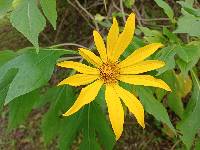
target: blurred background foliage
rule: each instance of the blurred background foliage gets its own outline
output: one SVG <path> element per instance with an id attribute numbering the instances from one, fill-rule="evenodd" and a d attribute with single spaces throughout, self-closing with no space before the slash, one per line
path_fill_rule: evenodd
<path id="1" fill-rule="evenodd" d="M 1 115 L 0 120 L 0 149 L 6 150 L 13 149 L 27 150 L 60 149 L 81 149 L 85 150 L 92 149 L 118 149 L 122 150 L 139 149 L 172 149 L 200 149 L 200 84 L 199 80 L 200 72 L 200 66 L 199 62 L 200 54 L 200 2 L 197 0 L 185 0 L 179 1 L 165 0 L 65 0 L 0 0 L 0 104 Z M 123 135 L 115 144 L 114 136 L 107 120 L 106 109 L 104 101 L 104 89 L 101 90 L 94 103 L 85 107 L 79 113 L 67 118 L 62 118 L 61 114 L 69 108 L 73 103 L 77 96 L 79 89 L 68 86 L 56 87 L 57 83 L 66 76 L 72 74 L 71 70 L 66 70 L 55 68 L 56 61 L 69 60 L 81 60 L 81 57 L 77 55 L 75 50 L 79 47 L 88 47 L 95 50 L 92 34 L 93 29 L 97 30 L 105 37 L 112 22 L 112 17 L 115 16 L 119 21 L 121 27 L 123 27 L 127 15 L 135 11 L 137 26 L 135 36 L 132 43 L 129 46 L 121 59 L 125 58 L 137 48 L 153 42 L 161 42 L 166 46 L 150 57 L 161 60 L 166 61 L 166 66 L 150 73 L 167 82 L 171 87 L 173 92 L 167 93 L 163 90 L 138 86 L 122 85 L 130 91 L 137 94 L 145 108 L 146 114 L 145 113 L 146 126 L 145 130 L 141 129 L 137 124 L 133 117 L 127 112 Z M 9 105 L 3 106 L 4 102 Z M 35 50 L 40 51 L 38 55 Z"/>

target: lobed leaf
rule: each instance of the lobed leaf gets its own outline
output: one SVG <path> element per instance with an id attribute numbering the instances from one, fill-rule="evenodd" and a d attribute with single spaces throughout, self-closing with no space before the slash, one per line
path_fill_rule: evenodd
<path id="1" fill-rule="evenodd" d="M 0 67 L 0 75 L 1 73 L 0 80 L 0 85 L 3 81 L 4 83 L 6 73 L 11 69 L 18 69 L 18 71 L 15 77 L 14 76 L 11 83 L 10 83 L 8 91 L 5 100 L 5 104 L 9 103 L 9 102 L 18 97 L 34 90 L 38 88 L 47 83 L 51 76 L 53 72 L 56 61 L 59 57 L 61 55 L 65 53 L 62 51 L 42 51 L 38 54 L 37 54 L 33 51 L 30 50 L 12 59 Z"/>

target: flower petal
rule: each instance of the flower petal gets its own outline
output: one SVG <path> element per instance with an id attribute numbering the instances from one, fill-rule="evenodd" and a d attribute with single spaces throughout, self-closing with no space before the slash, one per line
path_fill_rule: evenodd
<path id="1" fill-rule="evenodd" d="M 89 50 L 82 48 L 79 49 L 79 54 L 90 63 L 97 67 L 101 66 L 102 64 L 103 63 L 101 59 L 92 52 Z"/>
<path id="2" fill-rule="evenodd" d="M 118 140 L 120 137 L 123 131 L 124 117 L 124 112 L 123 107 L 118 96 L 117 95 L 115 91 L 111 85 L 108 85 L 106 86 L 105 97 L 108 109 L 109 116 L 111 123 L 113 129 L 116 136 L 116 140 Z"/>
<path id="3" fill-rule="evenodd" d="M 103 62 L 107 62 L 107 57 L 105 45 L 103 39 L 100 34 L 96 31 L 93 32 L 93 33 L 95 44 L 99 53 L 101 58 Z"/>
<path id="4" fill-rule="evenodd" d="M 57 67 L 58 66 L 66 68 L 70 68 L 75 70 L 81 73 L 88 74 L 99 74 L 99 73 L 98 69 L 94 68 L 88 66 L 78 62 L 68 61 L 64 61 L 60 63 L 57 63 Z"/>
<path id="5" fill-rule="evenodd" d="M 58 84 L 58 86 L 66 84 L 73 86 L 77 86 L 84 85 L 88 84 L 94 81 L 98 78 L 98 75 L 94 75 L 82 74 L 77 74 L 72 76 L 71 76 L 65 79 Z"/>
<path id="6" fill-rule="evenodd" d="M 144 117 L 144 110 L 143 106 L 140 102 L 133 94 L 119 86 L 120 85 L 116 85 L 114 88 L 119 97 L 123 100 L 124 103 L 128 108 L 131 113 L 133 113 L 136 118 L 137 122 L 144 128 L 145 128 Z"/>
<path id="7" fill-rule="evenodd" d="M 162 61 L 156 60 L 145 60 L 147 61 L 143 61 L 135 64 L 134 65 L 123 68 L 120 69 L 120 74 L 137 74 L 146 72 L 160 68 L 164 66 L 166 64 Z"/>
<path id="8" fill-rule="evenodd" d="M 116 44 L 115 47 L 114 55 L 113 56 L 112 61 L 116 62 L 120 56 L 125 50 L 128 46 L 132 40 L 134 34 L 135 28 L 135 14 L 133 13 L 131 13 L 128 18 L 125 25 L 123 32 L 120 34 Z"/>
<path id="9" fill-rule="evenodd" d="M 119 34 L 119 28 L 118 23 L 116 19 L 117 18 L 113 18 L 113 23 L 109 31 L 107 38 L 107 53 L 108 59 L 110 59 L 112 55 L 115 50 L 114 47 L 115 49 L 115 45 L 117 41 Z"/>
<path id="10" fill-rule="evenodd" d="M 137 85 L 142 85 L 147 86 L 158 87 L 164 89 L 168 91 L 171 91 L 170 87 L 163 81 L 161 79 L 157 79 L 152 76 L 148 75 L 120 75 L 119 80 L 130 84 Z"/>
<path id="11" fill-rule="evenodd" d="M 138 62 L 142 61 L 146 58 L 153 54 L 155 51 L 164 46 L 160 43 L 153 43 L 148 45 L 147 45 L 136 50 L 129 56 L 124 60 L 120 63 L 119 62 L 119 66 L 120 68 L 132 65 Z"/>
<path id="12" fill-rule="evenodd" d="M 82 89 L 79 96 L 73 105 L 67 112 L 62 115 L 65 116 L 69 116 L 76 112 L 80 109 L 85 105 L 89 103 L 94 100 L 96 96 L 97 96 L 100 89 L 103 84 L 103 82 L 99 80 L 98 80 L 93 83 L 89 85 Z"/>

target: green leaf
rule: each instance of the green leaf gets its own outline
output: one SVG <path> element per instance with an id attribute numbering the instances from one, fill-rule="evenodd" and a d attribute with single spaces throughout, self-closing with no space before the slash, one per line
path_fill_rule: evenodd
<path id="1" fill-rule="evenodd" d="M 107 121 L 105 116 L 101 110 L 100 106 L 95 103 L 91 104 L 90 108 L 92 121 L 92 125 L 93 123 L 97 134 L 99 138 L 99 141 L 102 145 L 105 150 L 112 150 L 114 146 L 116 141 L 115 142 L 115 137 L 113 132 L 108 123 L 108 121 Z M 99 119 L 96 119 L 97 118 Z"/>
<path id="2" fill-rule="evenodd" d="M 5 51 L 0 51 L 0 67 L 5 63 L 8 61 L 12 59 L 16 56 L 16 53 L 10 50 L 3 50 Z"/>
<path id="3" fill-rule="evenodd" d="M 131 9 L 135 2 L 135 0 L 123 0 L 124 4 L 127 8 Z"/>
<path id="4" fill-rule="evenodd" d="M 163 105 L 156 99 L 155 98 L 151 93 L 150 91 L 146 90 L 142 87 L 138 87 L 137 89 L 136 87 L 136 90 L 139 96 L 140 100 L 144 107 L 145 111 L 149 112 L 148 113 L 153 115 L 157 120 L 163 122 L 161 123 L 165 123 L 175 134 L 176 132 L 169 118 L 167 111 Z"/>
<path id="5" fill-rule="evenodd" d="M 181 118 L 182 118 L 183 113 L 184 109 L 183 104 L 181 97 L 181 91 L 180 93 L 182 86 L 181 88 L 178 82 L 175 74 L 174 71 L 168 71 L 163 74 L 162 74 L 161 78 L 168 83 L 168 84 L 172 90 L 172 92 L 168 94 L 167 99 L 167 103 L 170 109 L 177 115 Z"/>
<path id="6" fill-rule="evenodd" d="M 174 57 L 176 53 L 176 47 L 174 46 L 169 46 L 167 47 L 166 47 L 157 52 L 155 56 L 154 55 L 154 59 L 156 59 L 161 60 L 165 62 L 165 66 L 160 69 L 156 70 L 158 71 L 157 75 L 159 75 L 167 71 L 167 70 L 171 70 L 171 69 L 175 68 L 175 61 Z"/>
<path id="7" fill-rule="evenodd" d="M 40 0 L 40 3 L 44 13 L 47 18 L 53 26 L 54 28 L 55 31 L 56 29 L 56 23 L 57 17 L 56 4 L 56 0 Z"/>
<path id="8" fill-rule="evenodd" d="M 194 72 L 193 70 L 191 71 L 193 82 L 193 89 L 192 96 L 190 100 L 193 104 L 193 107 L 190 107 L 190 111 L 188 113 L 188 111 L 184 114 L 183 118 L 179 123 L 177 127 L 180 131 L 182 135 L 181 138 L 181 139 L 185 145 L 186 145 L 189 150 L 191 146 L 196 135 L 200 128 L 200 116 L 199 118 L 200 110 L 200 83 L 198 77 Z"/>
<path id="9" fill-rule="evenodd" d="M 38 91 L 34 91 L 27 94 L 21 96 L 17 98 L 9 104 L 9 117 L 8 128 L 11 129 L 15 128 L 19 125 L 22 124 L 27 117 L 28 115 L 31 111 L 35 102 L 35 101 L 39 101 L 38 96 L 39 98 L 39 93 Z"/>
<path id="10" fill-rule="evenodd" d="M 52 102 L 51 106 L 47 113 L 45 115 L 42 121 L 42 126 L 41 126 L 44 138 L 46 144 L 49 144 L 54 137 L 59 133 L 59 130 L 57 129 L 62 129 L 62 123 L 64 120 L 64 123 L 66 118 L 68 122 L 68 118 L 66 117 L 63 119 L 61 119 L 61 115 L 67 110 L 74 100 L 75 98 L 75 92 L 72 87 L 66 86 L 62 86 L 64 87 L 57 87 L 49 90 L 49 92 L 48 93 L 52 96 L 50 97 L 49 97 L 47 93 L 46 97 L 47 96 L 46 98 L 51 98 L 50 99 Z M 63 126 L 67 126 L 67 124 L 63 124 Z M 67 139 L 64 139 L 66 143 L 67 143 Z M 73 139 L 68 139 L 69 141 Z M 64 133 L 66 133 L 65 131 Z M 75 125 L 74 126 L 75 128 Z M 61 133 L 62 135 L 62 132 Z"/>
<path id="11" fill-rule="evenodd" d="M 38 8 L 35 0 L 22 0 L 24 1 L 20 1 L 13 12 L 11 13 L 10 20 L 13 26 L 25 36 L 35 47 L 38 53 L 39 49 L 38 39 L 39 33 L 44 29 L 46 22 L 45 24 L 45 19 Z"/>
<path id="12" fill-rule="evenodd" d="M 174 44 L 178 44 L 181 43 L 181 40 L 172 32 L 165 27 L 163 27 L 163 34 L 168 37 L 170 43 Z"/>
<path id="13" fill-rule="evenodd" d="M 190 14 L 187 12 L 183 10 L 182 9 L 183 16 L 179 18 L 177 23 L 178 25 L 177 29 L 173 32 L 176 33 L 186 33 L 190 35 L 190 36 L 194 36 L 198 37 L 200 36 L 200 32 L 199 28 L 200 24 L 200 18 Z"/>
<path id="14" fill-rule="evenodd" d="M 12 0 L 0 0 L 0 19 L 2 17 L 8 12 L 12 5 Z"/>
<path id="15" fill-rule="evenodd" d="M 176 2 L 179 3 L 182 7 L 183 9 L 189 13 L 198 17 L 199 15 L 200 17 L 200 9 L 197 9 L 193 8 L 194 0 L 188 0 L 184 1 L 180 1 Z"/>
<path id="16" fill-rule="evenodd" d="M 192 61 L 188 62 L 188 63 L 184 61 L 181 59 L 177 59 L 176 62 L 180 69 L 182 74 L 187 75 L 190 70 L 198 63 L 199 59 L 198 57 L 194 57 Z"/>
<path id="17" fill-rule="evenodd" d="M 174 18 L 172 17 L 174 17 L 174 13 L 172 9 L 168 4 L 168 3 L 163 0 L 154 0 L 157 4 L 157 5 L 163 9 L 165 13 L 169 18 L 172 22 L 174 22 Z"/>
<path id="18" fill-rule="evenodd" d="M 0 113 L 3 106 L 4 102 L 4 101 L 6 97 L 9 87 L 9 86 L 16 74 L 18 70 L 16 69 L 10 69 L 5 75 L 2 79 L 2 81 L 0 85 Z"/>
<path id="19" fill-rule="evenodd" d="M 145 36 L 144 35 L 144 39 L 150 43 L 154 43 L 158 42 L 165 43 L 166 42 L 166 38 L 164 37 L 160 31 L 156 30 L 152 30 L 146 27 L 139 27 L 139 29 L 143 32 Z"/>
<path id="20" fill-rule="evenodd" d="M 200 46 L 193 45 L 189 45 L 181 46 L 181 45 L 177 47 L 177 55 L 183 60 L 188 63 L 189 62 L 193 60 L 194 60 L 195 57 L 199 57 L 196 59 L 199 59 L 200 55 Z"/>
<path id="21" fill-rule="evenodd" d="M 13 79 L 9 87 L 5 101 L 6 104 L 18 97 L 34 90 L 38 88 L 47 83 L 51 76 L 53 72 L 56 61 L 59 57 L 61 55 L 65 53 L 62 51 L 41 51 L 38 55 L 37 53 L 31 50 L 20 55 L 9 61 L 1 67 L 0 68 L 0 75 L 1 73 L 0 80 L 0 84 L 5 81 L 3 79 L 8 71 L 13 68 L 18 69 L 18 73 L 16 75 Z"/>
<path id="22" fill-rule="evenodd" d="M 82 131 L 84 137 L 80 148 L 90 149 L 94 149 L 99 148 L 99 144 L 96 143 L 99 141 L 105 150 L 111 150 L 115 143 L 115 138 L 112 130 L 107 122 L 105 117 L 97 103 L 95 102 L 85 106 L 85 107 L 74 114 L 70 116 L 66 117 L 61 117 L 61 114 L 68 110 L 72 106 L 74 102 L 76 97 L 74 88 L 67 86 L 57 87 L 49 90 L 47 97 L 51 99 L 52 104 L 49 110 L 45 115 L 44 119 L 42 121 L 42 130 L 44 137 L 46 143 L 49 144 L 52 139 L 58 136 L 58 147 L 62 150 L 70 149 L 72 143 L 78 134 L 77 133 Z M 99 139 L 96 139 L 98 135 Z M 52 92 L 54 94 L 49 94 Z"/>

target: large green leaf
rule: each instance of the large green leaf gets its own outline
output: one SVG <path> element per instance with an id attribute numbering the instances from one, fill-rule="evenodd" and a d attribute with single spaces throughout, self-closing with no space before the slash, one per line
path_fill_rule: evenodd
<path id="1" fill-rule="evenodd" d="M 40 0 L 40 3 L 42 8 L 45 15 L 52 25 L 53 25 L 54 29 L 56 29 L 57 12 L 56 9 L 56 0 Z"/>
<path id="2" fill-rule="evenodd" d="M 5 101 L 6 104 L 10 102 L 12 100 L 18 97 L 34 90 L 38 88 L 47 83 L 51 76 L 53 72 L 56 61 L 59 57 L 61 55 L 65 53 L 62 51 L 48 51 L 44 50 L 42 51 L 38 54 L 37 55 L 35 51 L 30 50 L 26 52 L 25 52 L 4 64 L 0 69 L 0 75 L 1 73 L 0 80 L 0 85 L 3 81 L 4 83 L 4 78 L 6 74 L 9 70 L 14 68 L 19 70 L 18 71 L 18 72 L 10 84 Z"/>
<path id="3" fill-rule="evenodd" d="M 200 128 L 200 116 L 199 118 L 200 110 L 200 82 L 197 75 L 193 72 L 195 71 L 191 71 L 192 76 L 193 80 L 193 89 L 192 96 L 190 100 L 189 107 L 184 115 L 182 120 L 179 123 L 177 127 L 180 131 L 182 135 L 181 138 L 181 139 L 185 145 L 186 145 L 189 150 L 191 146 L 196 135 Z M 191 106 L 192 103 L 192 108 Z"/>
<path id="4" fill-rule="evenodd" d="M 13 101 L 10 103 L 9 104 L 9 121 L 8 128 L 11 129 L 16 127 L 22 123 L 26 119 L 28 115 L 31 111 L 35 102 L 41 100 L 37 97 L 39 97 L 39 93 L 38 91 L 34 91 L 27 94 L 21 96 L 15 99 L 15 101 Z"/>
<path id="5" fill-rule="evenodd" d="M 162 8 L 167 16 L 169 17 L 172 22 L 174 22 L 173 16 L 174 18 L 174 13 L 172 9 L 168 4 L 168 3 L 163 0 L 154 0 L 157 4 L 158 6 Z"/>
<path id="6" fill-rule="evenodd" d="M 38 8 L 35 0 L 22 0 L 20 1 L 19 1 L 16 7 L 12 13 L 11 12 L 10 20 L 13 26 L 19 31 L 35 46 L 37 51 L 39 51 L 38 37 L 40 32 L 44 29 L 46 22 L 45 24 L 45 19 Z"/>
<path id="7" fill-rule="evenodd" d="M 139 87 L 137 88 L 136 89 L 138 94 L 142 104 L 143 104 L 145 111 L 149 112 L 148 113 L 153 115 L 157 120 L 162 122 L 166 124 L 175 134 L 176 132 L 169 118 L 167 111 L 163 105 L 156 99 L 155 98 L 151 92 L 145 89 L 143 88 L 145 87 Z"/>

